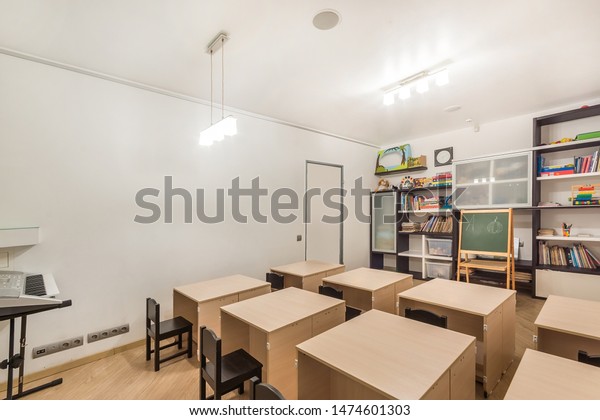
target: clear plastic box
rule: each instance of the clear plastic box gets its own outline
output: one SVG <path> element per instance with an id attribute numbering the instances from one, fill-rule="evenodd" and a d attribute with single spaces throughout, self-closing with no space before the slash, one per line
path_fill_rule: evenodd
<path id="1" fill-rule="evenodd" d="M 428 246 L 428 255 L 443 256 L 449 257 L 452 256 L 452 239 L 426 238 Z"/>
<path id="2" fill-rule="evenodd" d="M 426 261 L 426 276 L 430 278 L 436 278 L 451 279 L 451 268 L 452 262 L 436 262 Z"/>

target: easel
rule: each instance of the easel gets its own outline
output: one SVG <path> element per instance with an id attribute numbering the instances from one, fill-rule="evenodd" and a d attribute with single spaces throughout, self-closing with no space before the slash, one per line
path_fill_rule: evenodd
<path id="1" fill-rule="evenodd" d="M 457 264 L 457 281 L 460 281 L 461 269 L 465 269 L 465 278 L 467 283 L 471 282 L 469 277 L 471 270 L 478 269 L 502 272 L 506 272 L 506 288 L 515 290 L 515 278 L 514 239 L 512 209 L 496 209 L 492 210 L 461 210 L 459 226 L 459 238 Z M 463 224 L 465 215 L 490 214 L 502 214 L 507 213 L 508 226 L 501 228 L 506 230 L 506 235 L 502 235 L 500 243 L 502 244 L 506 236 L 506 251 L 497 249 L 492 246 L 481 244 L 481 250 L 471 244 L 467 248 L 469 249 L 463 249 Z M 493 260 L 470 258 L 468 254 L 487 255 L 494 257 L 503 257 L 507 259 L 503 260 Z M 468 236 L 468 230 L 464 231 Z M 493 234 L 493 228 L 491 234 Z"/>

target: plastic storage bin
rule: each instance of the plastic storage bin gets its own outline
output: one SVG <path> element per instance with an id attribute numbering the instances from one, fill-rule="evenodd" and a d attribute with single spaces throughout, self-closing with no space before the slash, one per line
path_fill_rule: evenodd
<path id="1" fill-rule="evenodd" d="M 452 256 L 452 239 L 444 239 L 430 238 L 426 238 L 428 246 L 428 255 L 443 256 L 449 257 Z"/>
<path id="2" fill-rule="evenodd" d="M 436 278 L 451 279 L 451 267 L 452 263 L 448 262 L 434 262 L 426 261 L 426 277 L 432 278 Z"/>

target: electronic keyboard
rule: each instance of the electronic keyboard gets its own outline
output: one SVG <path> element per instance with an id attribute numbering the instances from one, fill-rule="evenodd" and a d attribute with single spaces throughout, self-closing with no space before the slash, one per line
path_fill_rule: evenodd
<path id="1" fill-rule="evenodd" d="M 40 274 L 26 273 L 15 271 L 0 271 L 0 307 L 13 307 L 52 304 L 60 303 L 61 301 L 54 298 L 59 292 L 52 274 Z"/>

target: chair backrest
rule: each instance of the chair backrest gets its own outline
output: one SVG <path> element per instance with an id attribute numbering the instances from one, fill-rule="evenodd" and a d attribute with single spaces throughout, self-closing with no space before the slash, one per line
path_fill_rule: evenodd
<path id="1" fill-rule="evenodd" d="M 284 276 L 276 273 L 268 272 L 266 274 L 266 281 L 270 283 L 271 284 L 271 288 L 276 290 L 280 290 L 284 288 Z"/>
<path id="2" fill-rule="evenodd" d="M 411 319 L 422 322 L 427 323 L 431 325 L 438 326 L 443 328 L 447 328 L 447 317 L 438 315 L 432 312 L 426 310 L 418 309 L 405 308 L 405 317 Z"/>
<path id="3" fill-rule="evenodd" d="M 251 378 L 251 391 L 250 400 L 285 400 L 285 398 L 280 391 L 273 386 L 265 383 L 261 383 L 258 377 L 255 376 Z"/>
<path id="4" fill-rule="evenodd" d="M 159 333 L 160 315 L 160 304 L 157 303 L 155 299 L 151 298 L 147 298 L 146 303 L 146 327 L 149 328 L 151 327 L 153 322 L 155 325 L 155 333 L 158 337 Z"/>
<path id="5" fill-rule="evenodd" d="M 599 367 L 600 367 L 600 355 L 590 356 L 587 352 L 580 350 L 578 352 L 578 361 L 584 363 Z"/>
<path id="6" fill-rule="evenodd" d="M 343 291 L 339 290 L 336 289 L 330 286 L 321 286 L 323 285 L 319 286 L 319 294 L 343 300 Z"/>

